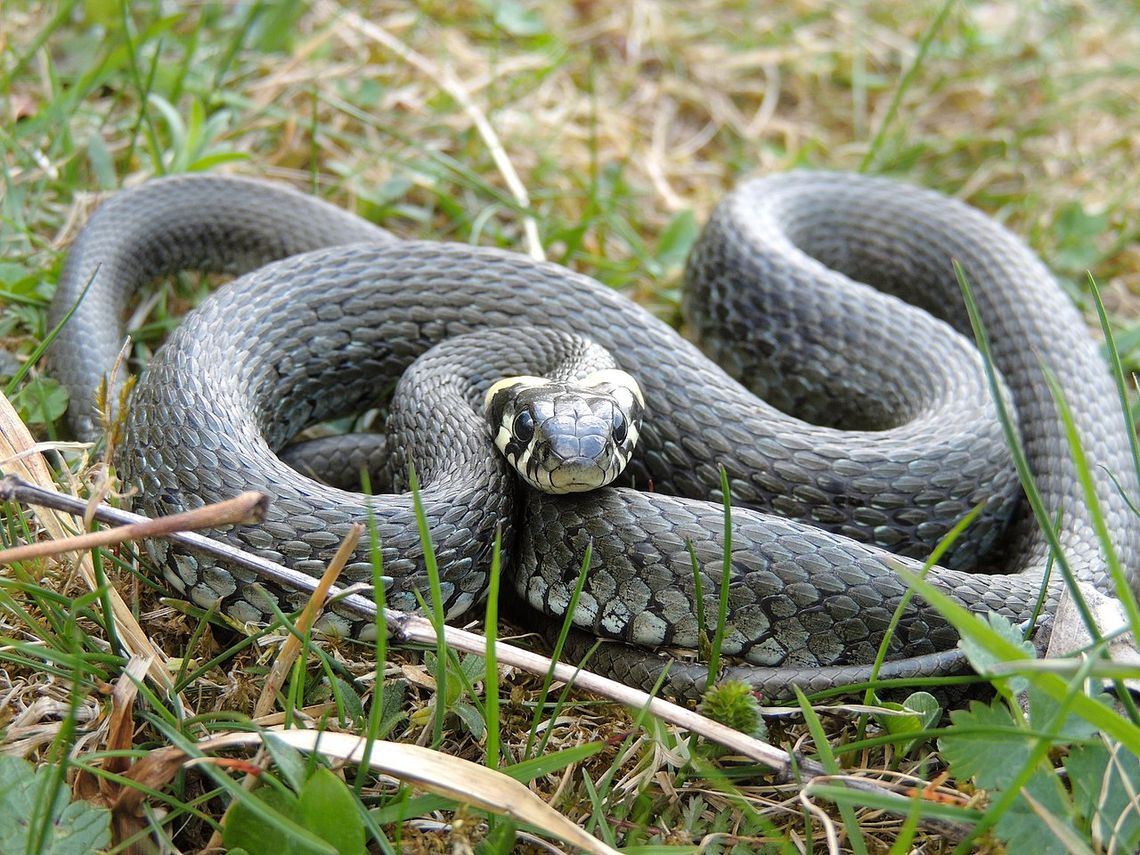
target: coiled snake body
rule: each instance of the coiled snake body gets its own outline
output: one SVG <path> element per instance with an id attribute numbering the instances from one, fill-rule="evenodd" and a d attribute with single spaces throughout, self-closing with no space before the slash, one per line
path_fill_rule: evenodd
<path id="1" fill-rule="evenodd" d="M 977 504 L 984 509 L 930 580 L 970 608 L 1026 620 L 1036 597 L 1049 550 L 1027 513 L 987 391 L 951 265 L 958 259 L 977 295 L 1047 511 L 1061 514 L 1060 540 L 1077 575 L 1107 591 L 1105 565 L 1041 366 L 1056 374 L 1072 407 L 1116 553 L 1132 575 L 1140 562 L 1139 528 L 1111 477 L 1132 497 L 1139 492 L 1115 392 L 1082 320 L 1044 266 L 1018 239 L 980 213 L 936 194 L 881 179 L 799 171 L 746 183 L 722 202 L 691 254 L 684 309 L 691 334 L 722 367 L 649 313 L 591 278 L 510 252 L 455 244 L 405 241 L 322 202 L 261 181 L 201 176 L 162 179 L 117 195 L 97 212 L 73 246 L 52 310 L 57 320 L 88 290 L 51 352 L 54 371 L 71 391 L 73 423 L 82 437 L 94 434 L 93 393 L 120 348 L 123 311 L 133 290 L 157 276 L 184 267 L 250 273 L 225 286 L 189 315 L 155 356 L 133 394 L 118 463 L 147 513 L 170 512 L 257 488 L 271 494 L 270 516 L 262 526 L 218 532 L 218 537 L 310 573 L 321 570 L 350 523 L 366 517 L 364 496 L 315 483 L 282 463 L 274 453 L 305 425 L 382 402 L 409 365 L 440 342 L 465 336 L 437 366 L 421 402 L 444 407 L 442 423 L 408 426 L 395 442 L 420 473 L 449 616 L 470 609 L 484 593 L 493 529 L 501 520 L 515 588 L 530 604 L 554 616 L 565 610 L 588 542 L 594 555 L 574 623 L 591 633 L 641 646 L 696 647 L 698 628 L 689 544 L 703 572 L 706 615 L 715 616 L 724 537 L 719 466 L 727 472 L 734 508 L 729 625 L 724 651 L 749 663 L 745 675 L 769 694 L 785 693 L 792 682 L 812 689 L 863 675 L 906 588 L 891 565 L 914 567 Z M 640 444 L 620 487 L 571 496 L 528 495 L 523 504 L 473 405 L 497 373 L 545 371 L 559 345 L 529 344 L 531 327 L 570 333 L 599 343 L 640 382 L 648 406 Z M 426 581 L 409 495 L 385 495 L 374 501 L 390 607 L 412 608 Z M 166 557 L 169 582 L 201 605 L 218 600 L 238 619 L 264 620 L 270 611 L 249 576 L 184 554 Z M 944 619 L 916 598 L 906 609 L 890 645 L 899 672 L 957 641 Z M 610 645 L 595 659 L 631 683 L 653 679 L 662 660 L 624 645 Z M 371 580 L 367 549 L 345 571 L 352 580 Z M 326 629 L 355 630 L 335 609 L 324 618 Z M 677 666 L 673 682 L 687 692 L 695 672 Z M 479 340 L 482 332 L 494 353 L 465 355 Z M 289 608 L 298 596 L 274 590 Z"/>

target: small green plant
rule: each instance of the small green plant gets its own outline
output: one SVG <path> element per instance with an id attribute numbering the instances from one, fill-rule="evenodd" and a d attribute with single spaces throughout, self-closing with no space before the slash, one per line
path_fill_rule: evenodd
<path id="1" fill-rule="evenodd" d="M 477 739 L 481 739 L 486 731 L 486 724 L 481 706 L 474 692 L 474 684 L 483 678 L 485 673 L 485 658 L 466 654 L 458 657 L 448 656 L 445 665 L 449 676 L 441 690 L 436 692 L 428 705 L 412 713 L 409 718 L 414 725 L 423 726 L 432 721 L 436 713 L 436 705 L 442 702 L 444 713 L 456 716 L 468 732 Z M 437 673 L 436 655 L 429 651 L 424 654 L 426 668 L 432 673 Z"/>
<path id="2" fill-rule="evenodd" d="M 280 766 L 289 786 L 268 778 L 263 783 L 234 802 L 224 822 L 223 842 L 228 851 L 254 853 L 269 852 L 296 855 L 315 853 L 338 853 L 342 855 L 365 852 L 365 826 L 355 797 L 350 788 L 341 778 L 322 765 L 304 774 L 304 761 L 294 752 L 287 752 L 294 755 L 295 761 Z M 280 751 L 273 752 L 280 758 Z"/>
<path id="3" fill-rule="evenodd" d="M 941 718 L 943 710 L 937 699 L 928 692 L 919 691 L 910 694 L 903 702 L 886 701 L 875 698 L 876 705 L 900 714 L 898 715 L 876 715 L 875 720 L 886 733 L 896 737 L 904 737 L 909 734 L 918 734 L 937 724 Z M 900 743 L 900 749 L 905 755 L 922 742 L 921 738 L 917 737 Z"/>
<path id="4" fill-rule="evenodd" d="M 751 686 L 741 681 L 728 680 L 711 688 L 706 692 L 700 705 L 699 710 L 703 715 L 753 737 L 764 739 L 768 733 L 760 712 L 760 705 Z"/>
<path id="5" fill-rule="evenodd" d="M 1140 759 L 1114 741 L 1099 735 L 1087 721 L 1066 711 L 1045 693 L 1030 690 L 1028 715 L 1000 699 L 988 704 L 973 702 L 968 709 L 950 712 L 952 725 L 938 741 L 953 774 L 989 791 L 991 806 L 983 825 L 991 815 L 994 834 L 1012 846 L 1033 839 L 1035 852 L 1048 855 L 1071 852 L 1070 844 L 1077 840 L 1099 840 L 1105 852 L 1134 853 L 1140 845 L 1140 806 L 1134 797 L 1140 786 Z M 1066 751 L 1065 777 L 1058 775 L 1049 754 Z M 1097 701 L 1108 705 L 1107 696 L 1098 696 Z"/>
<path id="6" fill-rule="evenodd" d="M 37 770 L 21 758 L 0 755 L 0 853 L 34 852 L 45 855 L 85 855 L 111 843 L 110 811 L 80 801 L 70 801 L 67 787 L 52 766 L 40 766 Z"/>
<path id="7" fill-rule="evenodd" d="M 68 400 L 67 390 L 53 378 L 45 376 L 37 376 L 22 385 L 12 397 L 12 402 L 23 421 L 30 425 L 49 425 L 62 417 L 67 410 Z"/>

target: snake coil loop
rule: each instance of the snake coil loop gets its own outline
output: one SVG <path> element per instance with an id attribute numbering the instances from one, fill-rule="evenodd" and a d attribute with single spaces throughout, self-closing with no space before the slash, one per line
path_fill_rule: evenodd
<path id="1" fill-rule="evenodd" d="M 735 502 L 727 653 L 742 658 L 745 676 L 770 694 L 786 693 L 793 683 L 813 689 L 863 675 L 906 588 L 892 567 L 915 567 L 961 518 L 979 505 L 981 514 L 929 580 L 970 608 L 1027 619 L 1049 549 L 1025 509 L 966 322 L 950 261 L 960 262 L 975 291 L 1048 513 L 1063 512 L 1060 542 L 1078 577 L 1107 591 L 1105 564 L 1041 366 L 1058 377 L 1074 415 L 1114 547 L 1136 588 L 1140 532 L 1125 498 L 1140 494 L 1113 387 L 1082 320 L 1042 263 L 1011 233 L 967 206 L 927 191 L 867 176 L 796 172 L 745 183 L 720 204 L 689 259 L 684 307 L 688 327 L 705 353 L 622 296 L 584 275 L 508 252 L 453 244 L 405 241 L 322 202 L 260 181 L 204 176 L 161 179 L 115 196 L 88 222 L 71 251 L 52 306 L 54 323 L 91 287 L 53 347 L 51 365 L 70 391 L 76 433 L 92 437 L 94 392 L 119 350 L 125 302 L 146 281 L 183 267 L 246 273 L 192 312 L 155 356 L 132 396 L 119 463 L 146 513 L 170 512 L 257 488 L 274 497 L 264 526 L 215 533 L 221 539 L 310 573 L 318 573 L 351 522 L 365 518 L 365 496 L 318 484 L 283 463 L 274 452 L 305 425 L 379 401 L 411 365 L 429 380 L 397 427 L 397 442 L 426 474 L 423 499 L 440 564 L 448 613 L 458 616 L 482 597 L 494 526 L 504 521 L 514 586 L 528 603 L 555 617 L 567 606 L 587 543 L 595 557 L 573 622 L 587 632 L 645 647 L 697 645 L 698 608 L 713 614 L 723 547 L 720 466 L 727 474 Z M 517 512 L 515 480 L 491 453 L 481 403 L 489 384 L 503 374 L 541 374 L 584 338 L 606 349 L 641 384 L 647 412 L 635 452 L 617 487 L 566 496 L 529 495 Z M 392 607 L 411 608 L 426 579 L 409 496 L 377 496 L 374 506 Z M 222 602 L 237 619 L 264 620 L 267 596 L 240 572 L 175 553 L 164 557 L 170 583 L 198 603 Z M 938 665 L 956 634 L 936 612 L 917 600 L 907 606 L 890 645 L 900 675 Z M 626 645 L 611 645 L 593 659 L 629 682 L 653 681 L 665 660 Z M 673 687 L 684 694 L 698 685 L 696 671 L 674 667 Z M 353 581 L 371 578 L 366 550 L 345 571 Z M 691 555 L 704 575 L 705 603 L 695 602 Z M 516 333 L 523 325 L 557 331 L 538 344 Z M 334 608 L 324 618 L 326 630 L 355 630 Z M 416 359 L 448 339 L 459 344 L 423 365 Z M 540 426 L 516 416 L 517 441 Z M 426 425 L 419 403 L 447 414 Z M 497 340 L 492 356 L 480 353 L 480 340 Z M 297 596 L 273 590 L 289 609 Z"/>

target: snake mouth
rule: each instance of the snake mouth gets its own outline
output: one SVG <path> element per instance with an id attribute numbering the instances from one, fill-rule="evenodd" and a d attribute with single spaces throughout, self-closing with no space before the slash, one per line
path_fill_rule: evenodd
<path id="1" fill-rule="evenodd" d="M 546 474 L 550 483 L 549 492 L 560 493 L 585 492 L 600 488 L 612 480 L 605 469 L 593 458 L 581 457 L 562 461 L 558 467 Z"/>

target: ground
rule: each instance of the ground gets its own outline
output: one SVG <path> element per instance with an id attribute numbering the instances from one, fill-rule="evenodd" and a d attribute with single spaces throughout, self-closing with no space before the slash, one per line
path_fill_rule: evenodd
<path id="1" fill-rule="evenodd" d="M 4 184 L 0 205 L 0 374 L 13 378 L 6 393 L 38 440 L 64 437 L 62 396 L 36 352 L 45 335 L 45 310 L 66 248 L 102 193 L 163 173 L 215 169 L 287 181 L 377 221 L 404 237 L 467 241 L 541 255 L 598 278 L 676 323 L 682 261 L 698 227 L 725 192 L 745 176 L 803 166 L 891 174 L 974 203 L 1024 237 L 1057 273 L 1092 320 L 1087 272 L 1101 287 L 1127 368 L 1140 360 L 1137 294 L 1140 290 L 1139 33 L 1131 3 L 1119 2 L 902 3 L 828 2 L 448 2 L 131 4 L 74 2 L 6 5 L 0 36 L 0 139 Z M 672 729 L 654 721 L 636 726 L 614 706 L 577 698 L 555 712 L 539 706 L 534 681 L 514 676 L 502 688 L 503 763 L 532 755 L 526 734 L 537 720 L 549 752 L 599 740 L 603 749 L 564 775 L 539 775 L 534 789 L 572 819 L 626 847 L 644 841 L 752 851 L 803 851 L 805 837 L 824 847 L 826 824 L 753 766 L 698 761 Z M 44 580 L 15 573 L 2 590 L 4 752 L 47 762 L 68 754 L 81 765 L 106 746 L 104 687 L 120 673 L 120 651 L 91 599 L 76 624 L 47 588 L 81 594 L 82 585 L 46 563 Z M 151 638 L 180 667 L 185 698 L 219 730 L 253 709 L 273 647 L 264 638 L 233 653 L 242 636 L 162 604 L 113 560 L 105 562 Z M 483 761 L 488 747 L 471 728 L 486 717 L 482 688 L 455 699 L 439 740 L 432 731 L 433 670 L 392 660 L 383 673 L 395 704 L 411 716 L 394 724 L 393 739 L 439 743 L 447 752 Z M 824 713 L 829 742 L 844 747 L 844 771 L 882 777 L 895 768 L 930 777 L 943 767 L 931 739 L 908 755 L 849 713 Z M 843 851 L 950 851 L 936 831 L 911 843 L 902 818 L 868 809 L 838 819 Z M 166 789 L 187 819 L 169 831 L 183 851 L 203 846 L 222 810 L 221 784 L 195 776 Z M 409 851 L 459 850 L 485 833 L 478 814 L 462 812 L 448 830 L 392 821 L 392 797 L 384 796 L 376 823 Z M 328 680 L 313 657 L 306 682 L 286 684 L 312 707 L 336 687 L 367 702 L 373 685 L 371 651 L 332 645 L 342 682 Z M 136 352 L 142 360 L 203 288 L 192 280 L 147 304 Z M 140 752 L 195 730 L 161 715 L 164 704 L 151 698 L 130 744 Z M 771 740 L 811 747 L 798 713 L 794 725 L 773 719 Z M 8 516 L 7 540 L 27 539 L 17 516 Z"/>

